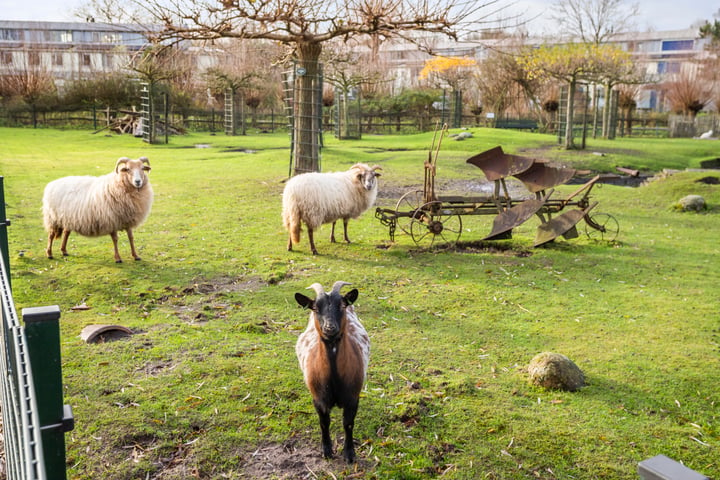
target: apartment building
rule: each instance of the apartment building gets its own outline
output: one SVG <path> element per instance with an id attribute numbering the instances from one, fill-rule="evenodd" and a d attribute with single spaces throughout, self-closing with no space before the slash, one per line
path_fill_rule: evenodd
<path id="1" fill-rule="evenodd" d="M 640 91 L 639 96 L 636 100 L 638 108 L 651 111 L 663 111 L 667 108 L 664 104 L 663 92 L 660 86 L 663 82 L 676 78 L 680 75 L 686 75 L 690 78 L 694 77 L 699 67 L 698 61 L 707 57 L 708 53 L 706 49 L 709 40 L 699 38 L 697 29 L 655 32 L 637 32 L 618 35 L 612 41 L 635 57 L 638 64 L 644 66 L 643 70 L 650 82 Z"/>
<path id="2" fill-rule="evenodd" d="M 119 71 L 125 69 L 131 56 L 149 44 L 140 28 L 132 25 L 113 25 L 104 23 L 12 21 L 0 21 L 0 75 L 12 72 L 35 69 L 50 73 L 60 88 L 66 80 L 90 77 L 99 73 Z"/>

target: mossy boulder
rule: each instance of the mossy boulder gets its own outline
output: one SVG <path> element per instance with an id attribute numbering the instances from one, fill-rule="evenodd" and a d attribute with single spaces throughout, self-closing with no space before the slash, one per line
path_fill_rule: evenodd
<path id="1" fill-rule="evenodd" d="M 693 211 L 697 212 L 702 211 L 707 209 L 707 205 L 705 200 L 702 196 L 698 195 L 687 195 L 679 200 L 675 207 L 677 210 L 688 211 Z"/>
<path id="2" fill-rule="evenodd" d="M 556 389 L 570 391 L 575 391 L 585 385 L 585 378 L 584 374 L 577 365 L 564 355 L 550 352 L 544 352 L 535 356 L 531 361 L 528 367 L 529 378 L 531 383 L 538 386 L 549 389 Z"/>

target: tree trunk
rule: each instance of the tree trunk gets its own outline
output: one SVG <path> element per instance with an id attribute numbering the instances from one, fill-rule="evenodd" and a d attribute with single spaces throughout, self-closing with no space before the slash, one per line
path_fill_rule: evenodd
<path id="1" fill-rule="evenodd" d="M 571 77 L 568 87 L 568 97 L 566 115 L 565 146 L 566 149 L 573 149 L 574 147 L 573 127 L 574 119 L 574 99 L 576 91 L 576 79 Z"/>
<path id="2" fill-rule="evenodd" d="M 613 85 L 609 82 L 606 82 L 604 86 L 605 88 L 605 105 L 603 113 L 603 119 L 602 138 L 606 139 L 610 138 L 610 124 L 612 112 L 612 103 L 611 98 Z"/>
<path id="3" fill-rule="evenodd" d="M 321 92 L 319 63 L 319 59 L 322 47 L 320 43 L 299 43 L 297 51 L 298 55 L 298 66 L 295 79 L 295 97 L 293 131 L 293 175 L 304 173 L 320 171 L 319 159 L 320 141 L 319 121 L 321 112 L 319 110 Z M 297 71 L 301 68 L 305 71 Z"/>

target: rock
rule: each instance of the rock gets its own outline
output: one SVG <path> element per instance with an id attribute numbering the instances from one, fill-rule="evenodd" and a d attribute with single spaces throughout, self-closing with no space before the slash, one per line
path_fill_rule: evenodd
<path id="1" fill-rule="evenodd" d="M 577 365 L 564 355 L 550 352 L 543 352 L 532 359 L 528 367 L 528 371 L 531 383 L 544 388 L 571 391 L 575 391 L 585 385 L 584 374 Z"/>
<path id="2" fill-rule="evenodd" d="M 705 200 L 702 196 L 696 195 L 687 195 L 679 200 L 675 207 L 679 210 L 686 211 L 694 211 L 698 212 L 707 209 L 707 206 Z"/>
<path id="3" fill-rule="evenodd" d="M 454 136 L 454 139 L 459 141 L 474 137 L 473 136 L 472 133 L 467 131 L 463 131 L 458 134 Z"/>

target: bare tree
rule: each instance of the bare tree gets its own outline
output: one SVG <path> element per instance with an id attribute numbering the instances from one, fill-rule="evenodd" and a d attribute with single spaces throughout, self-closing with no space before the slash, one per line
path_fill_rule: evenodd
<path id="1" fill-rule="evenodd" d="M 472 20 L 482 20 L 485 7 L 498 4 L 501 0 L 486 0 L 481 3 L 464 0 L 222 0 L 130 0 L 125 3 L 132 7 L 142 7 L 149 21 L 162 27 L 157 33 L 158 39 L 213 40 L 224 38 L 266 39 L 282 43 L 291 47 L 303 74 L 295 77 L 297 95 L 295 102 L 298 107 L 294 115 L 294 173 L 319 170 L 318 160 L 319 152 L 315 136 L 316 103 L 304 97 L 313 95 L 313 83 L 317 77 L 319 60 L 324 43 L 335 38 L 349 38 L 359 36 L 401 37 L 419 44 L 424 36 L 413 32 L 426 32 L 443 34 L 453 38 Z"/>
<path id="2" fill-rule="evenodd" d="M 712 93 L 710 85 L 700 80 L 695 72 L 683 72 L 674 76 L 673 79 L 664 83 L 663 88 L 665 92 L 665 97 L 674 112 L 693 117 L 711 101 Z"/>
<path id="3" fill-rule="evenodd" d="M 638 3 L 627 5 L 625 0 L 558 0 L 555 6 L 558 11 L 551 17 L 557 21 L 562 30 L 569 35 L 579 39 L 583 42 L 597 45 L 607 42 L 613 35 L 631 30 L 634 26 L 633 20 L 639 13 Z"/>

